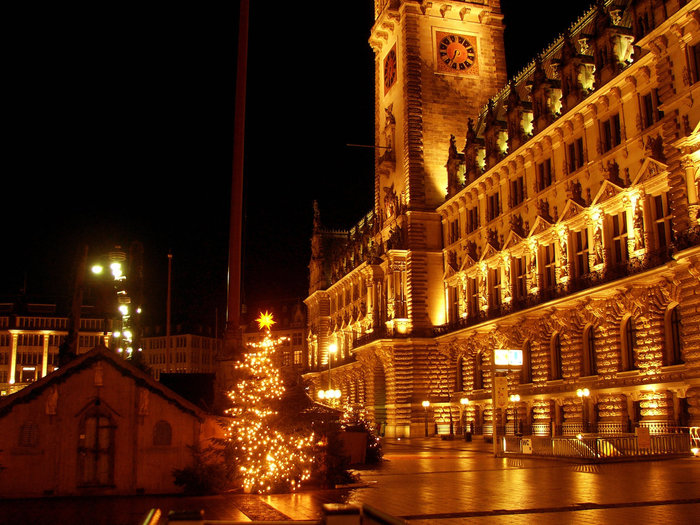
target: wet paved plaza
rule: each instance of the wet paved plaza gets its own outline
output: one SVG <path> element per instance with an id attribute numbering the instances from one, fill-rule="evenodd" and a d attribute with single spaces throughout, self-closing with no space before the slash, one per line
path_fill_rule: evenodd
<path id="1" fill-rule="evenodd" d="M 206 518 L 216 520 L 311 520 L 320 518 L 322 503 L 367 504 L 408 521 L 412 525 L 494 524 L 567 523 L 599 524 L 604 523 L 697 523 L 700 515 L 700 458 L 585 465 L 552 460 L 493 458 L 489 445 L 482 442 L 446 441 L 430 438 L 384 442 L 385 460 L 378 468 L 360 472 L 364 486 L 344 489 L 303 491 L 298 493 L 260 496 L 239 494 L 202 497 L 177 497 L 63 498 L 35 500 L 0 500 L 0 524 L 58 524 L 137 524 L 150 508 L 159 507 L 166 516 L 169 510 L 204 510 Z"/>

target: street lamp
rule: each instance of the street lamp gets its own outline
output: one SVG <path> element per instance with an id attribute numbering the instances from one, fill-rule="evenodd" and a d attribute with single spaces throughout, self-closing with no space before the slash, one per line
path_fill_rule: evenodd
<path id="1" fill-rule="evenodd" d="M 509 396 L 509 400 L 514 404 L 514 434 L 519 435 L 519 431 L 518 410 L 518 405 L 516 404 L 520 402 L 520 394 L 513 394 Z"/>
<path id="2" fill-rule="evenodd" d="M 422 403 L 424 410 L 424 417 L 425 433 L 425 437 L 428 437 L 428 409 L 431 403 L 427 400 L 422 401 Z"/>
<path id="3" fill-rule="evenodd" d="M 320 390 L 317 394 L 320 400 L 327 400 L 332 403 L 337 399 L 341 398 L 341 391 L 338 389 L 330 389 L 326 390 Z"/>
<path id="4" fill-rule="evenodd" d="M 332 356 L 336 353 L 338 348 L 336 344 L 335 343 L 331 343 L 328 347 L 328 388 L 330 391 L 332 387 L 331 376 L 331 366 Z"/>
<path id="5" fill-rule="evenodd" d="M 582 413 L 582 429 L 585 433 L 587 431 L 588 423 L 586 416 L 587 399 L 590 395 L 589 388 L 577 389 L 577 396 L 581 399 Z"/>
<path id="6" fill-rule="evenodd" d="M 462 434 L 466 433 L 466 408 L 469 403 L 469 398 L 463 397 L 459 399 L 460 405 L 460 423 L 462 427 Z"/>

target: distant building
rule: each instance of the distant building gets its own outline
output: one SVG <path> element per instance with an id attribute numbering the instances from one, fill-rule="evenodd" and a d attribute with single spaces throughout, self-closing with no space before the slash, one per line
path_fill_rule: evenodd
<path id="1" fill-rule="evenodd" d="M 221 431 L 216 421 L 196 406 L 154 380 L 150 376 L 104 347 L 98 347 L 77 357 L 64 366 L 13 394 L 0 399 L 0 492 L 5 497 L 60 495 L 103 495 L 176 492 L 181 490 L 174 485 L 173 470 L 191 465 L 193 460 L 191 447 L 203 444 Z"/>
<path id="2" fill-rule="evenodd" d="M 386 435 L 407 437 L 467 424 L 477 433 L 491 434 L 495 425 L 539 435 L 572 434 L 588 430 L 611 434 L 645 426 L 655 433 L 700 421 L 700 104 L 700 1 L 602 0 L 589 9 L 517 76 L 506 82 L 502 15 L 499 2 L 375 0 L 375 24 L 369 41 L 375 53 L 376 135 L 374 208 L 347 232 L 324 229 L 318 206 L 314 211 L 309 297 L 309 381 L 324 389 L 330 373 L 346 402 L 363 404 L 376 422 L 386 422 Z M 505 374 L 508 393 L 515 397 L 507 406 L 493 407 L 495 350 L 522 350 L 523 366 Z"/>
<path id="3" fill-rule="evenodd" d="M 59 347 L 68 333 L 68 316 L 58 313 L 56 304 L 6 302 L 0 304 L 0 395 L 8 395 L 47 375 L 58 367 L 58 357 Z M 82 310 L 78 344 L 78 354 L 84 353 L 98 345 L 108 345 L 112 334 L 110 324 L 105 318 L 91 314 L 91 308 L 86 306 Z"/>
<path id="4" fill-rule="evenodd" d="M 248 322 L 242 334 L 244 346 L 245 344 L 262 342 L 263 336 L 254 318 L 262 312 L 268 311 L 273 314 L 275 323 L 271 328 L 271 337 L 276 338 L 283 338 L 277 350 L 276 355 L 279 361 L 278 366 L 287 371 L 300 373 L 308 367 L 308 357 L 306 335 L 306 308 L 301 300 L 280 300 L 267 302 L 258 309 L 251 310 Z"/>
<path id="5" fill-rule="evenodd" d="M 221 340 L 214 337 L 190 333 L 179 333 L 171 336 L 145 336 L 140 339 L 142 347 L 142 356 L 144 364 L 149 367 L 154 378 L 158 380 L 161 373 L 176 373 L 180 374 L 195 373 L 215 373 L 215 357 L 221 346 Z"/>

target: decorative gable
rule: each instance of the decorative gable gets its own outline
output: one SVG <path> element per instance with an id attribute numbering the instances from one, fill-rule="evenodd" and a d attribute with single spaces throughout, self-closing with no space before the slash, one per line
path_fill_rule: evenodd
<path id="1" fill-rule="evenodd" d="M 668 169 L 667 165 L 652 158 L 647 158 L 643 161 L 642 166 L 634 178 L 632 182 L 634 185 L 648 182 L 667 170 Z"/>
<path id="2" fill-rule="evenodd" d="M 573 218 L 579 215 L 585 208 L 581 205 L 570 199 L 568 199 L 563 210 L 558 222 L 564 222 Z"/>
<path id="3" fill-rule="evenodd" d="M 599 191 L 593 200 L 593 204 L 601 204 L 613 198 L 622 192 L 624 189 L 608 180 L 604 180 L 602 185 Z"/>

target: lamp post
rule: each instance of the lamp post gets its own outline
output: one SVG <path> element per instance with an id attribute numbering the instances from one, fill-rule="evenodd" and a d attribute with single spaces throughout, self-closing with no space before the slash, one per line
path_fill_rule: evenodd
<path id="1" fill-rule="evenodd" d="M 581 400 L 582 411 L 581 409 L 582 417 L 582 431 L 587 433 L 588 427 L 588 421 L 586 417 L 587 398 L 590 396 L 590 392 L 588 388 L 577 389 L 577 395 Z"/>
<path id="2" fill-rule="evenodd" d="M 328 402 L 332 404 L 341 397 L 341 391 L 338 389 L 329 389 L 327 390 L 322 390 L 318 391 L 318 396 L 320 400 L 328 400 Z"/>
<path id="3" fill-rule="evenodd" d="M 521 402 L 519 394 L 513 394 L 509 396 L 509 400 L 514 404 L 514 435 L 519 435 L 519 430 L 518 411 L 518 407 L 517 403 Z"/>
<path id="4" fill-rule="evenodd" d="M 467 430 L 466 409 L 469 404 L 469 399 L 465 397 L 461 397 L 459 403 L 460 401 L 460 423 L 462 427 L 462 433 L 466 441 L 471 441 L 471 429 Z"/>
<path id="5" fill-rule="evenodd" d="M 460 424 L 462 428 L 462 434 L 466 433 L 466 408 L 469 403 L 469 398 L 463 397 L 459 399 L 460 405 Z"/>
<path id="6" fill-rule="evenodd" d="M 331 367 L 332 357 L 337 351 L 337 346 L 335 343 L 331 343 L 328 347 L 328 389 L 330 390 L 332 389 L 331 374 Z"/>
<path id="7" fill-rule="evenodd" d="M 427 400 L 422 401 L 422 403 L 424 410 L 424 425 L 425 437 L 428 437 L 428 409 L 431 403 Z"/>

